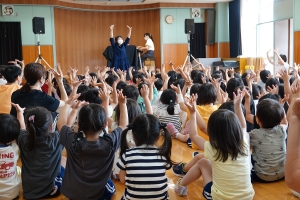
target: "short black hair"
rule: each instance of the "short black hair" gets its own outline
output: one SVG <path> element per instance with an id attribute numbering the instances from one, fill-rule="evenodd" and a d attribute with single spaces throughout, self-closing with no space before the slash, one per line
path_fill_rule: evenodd
<path id="1" fill-rule="evenodd" d="M 117 84 L 116 89 L 118 90 L 122 90 L 127 86 L 126 82 L 122 81 L 121 81 Z"/>
<path id="2" fill-rule="evenodd" d="M 174 84 L 177 88 L 177 85 L 179 85 L 181 89 L 182 90 L 185 84 L 185 80 L 181 78 L 182 79 L 177 79 L 174 83 L 173 81 L 173 86 Z"/>
<path id="3" fill-rule="evenodd" d="M 161 78 L 157 78 L 157 79 L 154 83 L 155 86 L 158 91 L 160 91 L 163 86 L 163 82 Z"/>
<path id="4" fill-rule="evenodd" d="M 284 62 L 287 62 L 287 59 L 286 55 L 282 54 L 279 55 Z"/>
<path id="5" fill-rule="evenodd" d="M 13 116 L 9 114 L 0 114 L 0 143 L 6 144 L 11 142 L 17 139 L 20 133 L 20 126 L 19 122 L 16 117 Z"/>
<path id="6" fill-rule="evenodd" d="M 4 76 L 4 77 L 8 83 L 12 83 L 16 81 L 17 77 L 21 75 L 22 71 L 20 67 L 15 66 L 11 65 L 13 66 L 9 66 L 5 67 Z"/>
<path id="7" fill-rule="evenodd" d="M 198 83 L 203 84 L 202 78 L 205 77 L 207 83 L 208 81 L 208 79 L 203 72 L 199 71 L 201 72 L 197 73 L 196 77 L 193 79 L 193 83 Z"/>
<path id="8" fill-rule="evenodd" d="M 84 93 L 84 100 L 90 103 L 98 104 L 102 104 L 103 101 L 102 100 L 99 96 L 99 90 L 97 89 L 90 89 Z"/>
<path id="9" fill-rule="evenodd" d="M 265 90 L 269 89 L 268 88 L 268 87 L 272 88 L 273 84 L 275 86 L 279 85 L 279 81 L 275 78 L 271 78 L 267 79 L 267 81 L 265 83 Z"/>
<path id="10" fill-rule="evenodd" d="M 271 99 L 264 99 L 258 103 L 257 108 L 256 116 L 259 120 L 261 123 L 263 128 L 272 128 L 280 124 L 280 123 L 284 117 L 284 110 L 282 106 L 278 101 Z"/>
<path id="11" fill-rule="evenodd" d="M 213 103 L 215 103 L 217 99 L 217 92 L 213 84 L 209 83 L 205 83 L 200 86 L 198 92 L 197 105 L 205 105 Z"/>
<path id="12" fill-rule="evenodd" d="M 226 102 L 221 105 L 218 109 L 222 109 L 231 110 L 229 111 L 235 112 L 234 108 L 234 104 L 233 100 Z M 245 116 L 246 112 L 245 108 L 243 104 L 240 104 L 242 109 L 243 114 L 244 114 Z"/>
<path id="13" fill-rule="evenodd" d="M 167 110 L 168 114 L 170 115 L 174 115 L 175 109 L 174 105 L 175 107 L 176 96 L 176 92 L 174 90 L 170 89 L 167 89 L 163 91 L 160 97 L 160 102 L 163 104 L 168 105 Z"/>
<path id="14" fill-rule="evenodd" d="M 256 97 L 260 96 L 258 95 L 264 92 L 264 87 L 263 89 L 260 85 L 256 84 L 252 84 L 252 94 L 253 100 L 258 100 L 258 98 Z"/>
<path id="15" fill-rule="evenodd" d="M 145 77 L 144 74 L 137 72 L 139 73 L 134 74 L 133 77 L 133 81 L 132 79 L 133 83 L 135 83 L 136 85 L 136 82 L 137 84 L 136 79 L 141 79 L 143 81 Z"/>
<path id="16" fill-rule="evenodd" d="M 105 81 L 108 85 L 112 86 L 114 82 L 118 79 L 118 76 L 114 75 L 109 75 L 105 80 Z"/>
<path id="17" fill-rule="evenodd" d="M 123 95 L 136 101 L 137 101 L 139 95 L 139 91 L 137 87 L 133 85 L 128 85 L 124 87 L 123 91 Z"/>
<path id="18" fill-rule="evenodd" d="M 260 78 L 263 83 L 267 83 L 266 82 L 268 78 L 271 74 L 272 73 L 268 70 L 262 70 L 260 73 Z"/>
<path id="19" fill-rule="evenodd" d="M 193 85 L 190 89 L 190 97 L 193 93 L 194 95 L 198 94 L 199 89 L 201 85 L 202 84 L 197 83 L 193 84 Z"/>
<path id="20" fill-rule="evenodd" d="M 157 78 L 162 79 L 162 77 L 160 73 L 156 73 L 158 74 L 155 74 L 155 78 Z"/>
<path id="21" fill-rule="evenodd" d="M 193 80 L 195 78 L 198 73 L 200 73 L 200 71 L 195 69 L 194 68 L 191 72 L 191 79 Z"/>
<path id="22" fill-rule="evenodd" d="M 227 84 L 226 91 L 228 93 L 228 97 L 232 100 L 233 100 L 233 93 L 236 87 L 240 86 L 244 86 L 244 84 L 241 78 L 231 78 L 228 82 Z"/>
<path id="23" fill-rule="evenodd" d="M 275 100 L 279 102 L 280 98 L 281 97 L 277 94 L 273 94 L 269 93 L 267 94 L 266 94 L 260 98 L 258 102 L 259 102 L 265 99 L 271 99 Z"/>

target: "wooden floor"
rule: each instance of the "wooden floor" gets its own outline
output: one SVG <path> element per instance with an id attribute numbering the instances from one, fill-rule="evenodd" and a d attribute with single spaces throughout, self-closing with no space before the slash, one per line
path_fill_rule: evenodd
<path id="1" fill-rule="evenodd" d="M 283 180 L 275 183 L 254 183 L 253 186 L 256 193 L 254 199 L 257 200 L 266 200 L 264 199 L 273 200 L 288 200 L 295 199 L 293 200 L 299 199 L 294 196 L 289 188 L 288 188 Z M 181 197 L 177 196 L 174 190 L 175 184 L 178 179 L 172 172 L 172 170 L 168 170 L 167 172 L 169 191 L 170 200 L 192 200 L 205 199 L 202 195 L 203 183 L 201 178 L 192 184 L 188 186 L 188 197 Z M 182 161 L 187 162 L 192 159 L 192 152 L 195 150 L 188 148 L 186 144 L 179 141 L 175 139 L 173 139 L 172 155 L 172 159 L 177 162 L 181 162 Z M 116 184 L 117 191 L 112 199 L 113 200 L 119 200 L 123 193 L 124 189 L 124 185 L 117 181 L 115 181 L 115 186 Z M 58 198 L 51 198 L 54 200 L 67 200 L 67 198 L 61 194 Z M 22 188 L 18 199 L 23 199 Z M 21 166 L 21 162 L 19 161 L 17 166 Z"/>

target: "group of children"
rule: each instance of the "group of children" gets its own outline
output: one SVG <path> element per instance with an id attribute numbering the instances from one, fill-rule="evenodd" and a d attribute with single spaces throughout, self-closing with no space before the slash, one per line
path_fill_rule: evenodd
<path id="1" fill-rule="evenodd" d="M 300 80 L 297 66 L 292 71 L 280 70 L 278 77 L 272 77 L 270 71 L 264 70 L 257 73 L 250 70 L 241 75 L 232 69 L 221 71 L 217 68 L 213 69 L 201 65 L 194 69 L 190 64 L 176 68 L 170 63 L 171 70 L 166 72 L 164 64 L 158 71 L 149 70 L 145 67 L 137 71 L 130 67 L 128 72 L 101 67 L 92 72 L 88 66 L 84 75 L 77 75 L 77 69 L 70 68 L 64 76 L 60 66 L 47 71 L 42 65 L 35 63 L 24 64 L 16 62 L 14 66 L 1 66 L 0 77 L 5 85 L 0 85 L 0 95 L 1 101 L 0 114 L 0 199 L 15 199 L 18 195 L 22 184 L 24 198 L 29 199 L 37 199 L 57 196 L 61 193 L 70 199 L 111 199 L 116 189 L 111 179 L 118 180 L 126 185 L 122 199 L 169 199 L 166 170 L 172 169 L 175 175 L 180 176 L 174 189 L 179 196 L 188 196 L 188 185 L 202 176 L 204 185 L 203 196 L 207 199 L 253 199 L 255 193 L 251 181 L 268 182 L 282 180 L 285 176 L 286 146 L 288 119 L 299 113 L 291 112 L 289 105 L 299 97 L 300 89 Z M 193 159 L 187 163 L 175 163 L 171 158 L 172 140 L 177 139 L 187 144 L 187 148 L 194 148 Z M 17 161 L 20 156 L 22 163 L 22 169 L 17 171 Z M 62 156 L 62 151 L 65 147 L 68 157 Z M 23 75 L 26 82 L 21 86 Z M 289 129 L 293 129 L 293 124 L 289 124 Z"/>

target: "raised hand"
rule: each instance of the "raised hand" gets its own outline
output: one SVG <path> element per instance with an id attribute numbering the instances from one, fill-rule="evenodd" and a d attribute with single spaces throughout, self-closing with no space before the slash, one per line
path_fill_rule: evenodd
<path id="1" fill-rule="evenodd" d="M 197 95 L 192 94 L 191 99 L 190 97 L 190 102 L 185 102 L 186 107 L 188 108 L 191 114 L 196 112 L 196 105 Z"/>
<path id="2" fill-rule="evenodd" d="M 178 83 L 177 87 L 172 84 L 170 86 L 177 94 L 181 94 L 181 88 L 180 87 Z"/>
<path id="3" fill-rule="evenodd" d="M 73 105 L 76 103 L 77 103 L 78 100 L 77 100 L 81 94 L 79 94 L 81 93 L 77 94 L 71 97 L 66 101 L 64 102 L 67 104 L 72 106 Z"/>
<path id="4" fill-rule="evenodd" d="M 109 100 L 109 95 L 106 87 L 103 88 L 105 89 L 100 89 L 99 92 L 99 98 L 106 102 L 107 101 Z"/>
<path id="5" fill-rule="evenodd" d="M 233 99 L 234 105 L 240 105 L 242 102 L 243 98 L 245 95 L 246 91 L 244 90 L 246 90 L 245 88 L 242 92 L 239 88 L 237 91 L 237 93 L 236 95 L 233 91 Z"/>
<path id="6" fill-rule="evenodd" d="M 109 27 L 111 31 L 112 30 L 114 29 L 114 25 L 110 25 Z"/>
<path id="7" fill-rule="evenodd" d="M 133 30 L 131 29 L 133 28 L 127 25 L 127 27 L 129 30 Z"/>
<path id="8" fill-rule="evenodd" d="M 140 90 L 141 94 L 141 95 L 144 99 L 149 97 L 149 89 L 148 85 L 144 84 Z"/>
<path id="9" fill-rule="evenodd" d="M 122 90 L 118 92 L 118 100 L 119 104 L 126 104 L 126 96 L 123 95 Z"/>
<path id="10" fill-rule="evenodd" d="M 73 109 L 77 109 L 77 110 L 83 107 L 84 106 L 89 104 L 89 102 L 83 101 L 76 101 L 72 106 Z"/>
<path id="11" fill-rule="evenodd" d="M 280 100 L 281 105 L 284 105 L 287 101 L 288 103 L 289 98 L 289 94 L 285 95 L 287 94 L 284 94 L 284 98 Z"/>
<path id="12" fill-rule="evenodd" d="M 276 86 L 272 85 L 272 89 L 270 86 L 268 86 L 267 91 L 272 94 L 278 94 L 279 88 L 279 87 L 277 84 Z"/>
<path id="13" fill-rule="evenodd" d="M 11 103 L 14 108 L 16 109 L 17 113 L 19 113 L 23 114 L 25 109 L 27 108 L 22 108 L 18 105 L 20 104 L 17 104 Z"/>

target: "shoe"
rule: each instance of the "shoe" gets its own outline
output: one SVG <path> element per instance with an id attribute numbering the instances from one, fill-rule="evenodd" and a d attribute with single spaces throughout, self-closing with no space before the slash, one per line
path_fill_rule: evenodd
<path id="1" fill-rule="evenodd" d="M 196 157 L 195 156 L 199 154 L 199 152 L 195 151 L 192 153 L 192 158 Z"/>
<path id="2" fill-rule="evenodd" d="M 176 184 L 175 186 L 175 190 L 178 195 L 181 196 L 187 196 L 187 192 L 188 192 L 187 186 L 180 186 L 180 183 L 182 179 L 179 179 Z"/>
<path id="3" fill-rule="evenodd" d="M 293 190 L 292 191 L 293 195 L 299 198 L 300 198 L 300 194 Z"/>
<path id="4" fill-rule="evenodd" d="M 168 130 L 172 137 L 176 137 L 176 134 L 180 133 L 178 131 L 173 124 L 174 123 L 171 123 L 169 122 L 166 127 L 167 131 Z"/>
<path id="5" fill-rule="evenodd" d="M 187 163 L 183 163 L 176 165 L 172 166 L 172 170 L 175 175 L 181 177 L 185 176 L 186 174 L 185 170 L 184 172 L 184 167 L 186 164 Z"/>
<path id="6" fill-rule="evenodd" d="M 188 138 L 188 140 L 186 142 L 188 146 L 192 148 L 192 142 L 190 138 Z"/>

